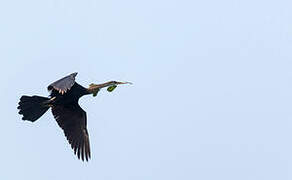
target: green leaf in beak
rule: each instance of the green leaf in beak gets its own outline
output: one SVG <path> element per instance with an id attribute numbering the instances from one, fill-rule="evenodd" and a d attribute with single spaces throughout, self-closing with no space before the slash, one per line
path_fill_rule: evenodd
<path id="1" fill-rule="evenodd" d="M 107 89 L 108 92 L 112 92 L 117 86 L 115 85 L 111 85 L 113 86 L 109 86 Z"/>

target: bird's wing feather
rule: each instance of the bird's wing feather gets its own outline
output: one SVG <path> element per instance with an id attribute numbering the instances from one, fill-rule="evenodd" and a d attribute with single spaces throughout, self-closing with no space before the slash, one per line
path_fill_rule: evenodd
<path id="1" fill-rule="evenodd" d="M 52 108 L 52 112 L 59 126 L 62 128 L 67 139 L 78 158 L 84 160 L 84 156 L 87 162 L 90 157 L 90 150 L 89 137 L 86 126 L 86 112 L 76 103 L 74 104 L 60 105 L 54 105 Z"/>
<path id="2" fill-rule="evenodd" d="M 78 73 L 73 73 L 53 83 L 48 86 L 48 90 L 50 91 L 54 89 L 55 90 L 62 94 L 66 93 L 67 91 L 71 89 L 71 88 L 74 84 L 75 82 L 75 78 L 77 74 Z"/>

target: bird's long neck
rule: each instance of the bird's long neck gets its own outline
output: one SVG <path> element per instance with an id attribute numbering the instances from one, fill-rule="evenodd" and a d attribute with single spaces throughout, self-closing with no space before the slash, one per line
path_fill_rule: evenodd
<path id="1" fill-rule="evenodd" d="M 89 88 L 87 88 L 87 90 L 90 94 L 94 94 L 98 92 L 101 88 L 107 87 L 113 84 L 111 81 L 108 82 L 100 84 L 90 84 Z"/>

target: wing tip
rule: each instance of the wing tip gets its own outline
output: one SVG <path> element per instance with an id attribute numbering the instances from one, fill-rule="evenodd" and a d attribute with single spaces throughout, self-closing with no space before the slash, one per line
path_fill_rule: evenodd
<path id="1" fill-rule="evenodd" d="M 50 91 L 54 89 L 58 90 L 57 91 L 61 88 L 57 87 L 55 87 L 55 83 L 57 83 L 59 81 L 63 80 L 64 78 L 68 78 L 68 77 L 72 79 L 73 80 L 73 84 L 70 86 L 74 86 L 73 85 L 75 82 L 75 77 L 77 76 L 78 72 L 73 72 L 75 73 L 71 73 L 71 74 L 64 77 L 52 83 L 47 87 L 48 91 Z M 68 87 L 68 91 L 69 90 L 71 87 Z M 66 94 L 66 89 L 65 92 Z"/>
<path id="2" fill-rule="evenodd" d="M 75 78 L 77 76 L 78 72 L 75 72 L 70 75 L 73 76 Z"/>

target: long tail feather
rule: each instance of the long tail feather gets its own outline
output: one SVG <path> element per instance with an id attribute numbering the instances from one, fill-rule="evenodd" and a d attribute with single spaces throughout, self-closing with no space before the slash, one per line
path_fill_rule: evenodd
<path id="1" fill-rule="evenodd" d="M 22 96 L 20 99 L 19 106 L 17 107 L 19 110 L 19 114 L 21 114 L 23 115 L 22 119 L 25 120 L 27 120 L 33 122 L 40 118 L 49 108 L 49 106 L 44 103 L 50 99 L 46 97 L 36 96 Z"/>

